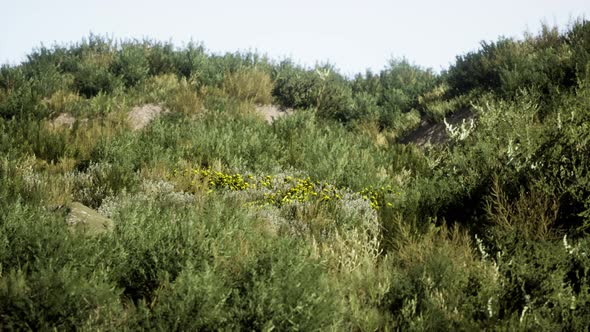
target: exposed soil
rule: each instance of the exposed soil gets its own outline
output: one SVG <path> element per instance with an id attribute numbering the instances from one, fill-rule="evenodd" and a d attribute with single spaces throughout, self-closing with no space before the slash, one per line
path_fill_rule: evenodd
<path id="1" fill-rule="evenodd" d="M 261 105 L 256 107 L 256 111 L 261 114 L 264 118 L 269 124 L 278 118 L 292 114 L 294 111 L 291 109 L 284 109 L 279 106 L 275 105 Z"/>
<path id="2" fill-rule="evenodd" d="M 401 139 L 400 142 L 405 144 L 409 143 L 413 143 L 417 145 L 422 146 L 429 144 L 441 144 L 447 142 L 449 138 L 444 122 L 439 122 L 423 121 L 418 128 Z M 465 108 L 450 114 L 446 119 L 447 123 L 454 125 L 460 125 L 464 120 L 467 121 L 476 117 L 476 114 L 471 109 Z"/>
<path id="3" fill-rule="evenodd" d="M 132 130 L 138 130 L 142 129 L 148 125 L 151 121 L 158 117 L 162 113 L 168 112 L 161 105 L 151 104 L 146 104 L 144 105 L 135 107 L 129 112 L 128 117 L 128 122 Z"/>
<path id="4" fill-rule="evenodd" d="M 72 128 L 77 119 L 68 113 L 60 113 L 56 118 L 51 121 L 51 123 L 54 128 L 58 128 L 65 127 Z"/>

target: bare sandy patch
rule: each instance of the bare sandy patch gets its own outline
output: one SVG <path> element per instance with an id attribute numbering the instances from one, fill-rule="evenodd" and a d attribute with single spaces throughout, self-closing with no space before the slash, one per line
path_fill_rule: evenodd
<path id="1" fill-rule="evenodd" d="M 270 124 L 275 120 L 281 117 L 291 115 L 294 111 L 291 109 L 284 109 L 279 106 L 275 105 L 260 105 L 256 107 L 256 111 L 263 116 L 266 121 Z"/>
<path id="2" fill-rule="evenodd" d="M 135 107 L 129 112 L 128 117 L 128 122 L 132 130 L 140 130 L 145 127 L 162 113 L 166 113 L 168 111 L 160 105 L 152 104 L 146 104 L 144 105 Z"/>
<path id="3" fill-rule="evenodd" d="M 54 128 L 58 128 L 65 127 L 72 128 L 75 122 L 76 122 L 76 118 L 74 117 L 68 113 L 61 113 L 52 121 L 51 122 L 52 127 Z"/>

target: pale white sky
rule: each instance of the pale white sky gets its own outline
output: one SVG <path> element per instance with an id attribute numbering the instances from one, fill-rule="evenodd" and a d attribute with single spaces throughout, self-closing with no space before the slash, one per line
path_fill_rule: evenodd
<path id="1" fill-rule="evenodd" d="M 172 42 L 179 47 L 191 40 L 202 43 L 212 52 L 256 50 L 275 59 L 290 57 L 297 62 L 306 65 L 329 61 L 346 74 L 360 72 L 366 69 L 381 70 L 392 57 L 404 57 L 418 65 L 439 70 L 453 62 L 456 55 L 477 49 L 481 40 L 496 40 L 499 36 L 520 37 L 525 31 L 538 32 L 542 21 L 565 29 L 571 20 L 580 17 L 590 18 L 590 0 L 450 0 L 446 1 L 424 0 L 401 1 L 369 0 L 356 1 L 344 0 L 300 0 L 296 1 L 264 0 L 241 1 L 237 0 L 204 1 L 102 0 L 0 0 L 0 63 L 16 64 L 23 60 L 25 55 L 42 42 L 46 45 L 77 42 L 91 33 L 119 38 L 150 38 Z"/>

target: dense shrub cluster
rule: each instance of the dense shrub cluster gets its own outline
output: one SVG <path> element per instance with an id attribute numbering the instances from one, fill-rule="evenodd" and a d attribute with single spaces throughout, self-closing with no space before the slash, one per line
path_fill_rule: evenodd
<path id="1" fill-rule="evenodd" d="M 457 61 L 450 69 L 446 75 L 453 94 L 462 94 L 474 89 L 492 91 L 504 97 L 516 97 L 521 89 L 534 89 L 542 92 L 544 98 L 552 98 L 558 90 L 576 88 L 579 79 L 587 78 L 588 40 L 588 24 L 584 21 L 578 21 L 573 24 L 570 30 L 562 34 L 555 28 L 544 27 L 538 36 L 527 35 L 524 40 L 518 40 L 503 38 L 496 42 L 482 42 L 481 50 L 457 57 Z"/>
<path id="2" fill-rule="evenodd" d="M 0 67 L 0 330 L 446 330 L 586 330 L 589 324 L 590 134 L 590 23 L 580 19 L 564 32 L 545 27 L 538 35 L 482 43 L 481 50 L 460 56 L 448 72 L 439 75 L 404 61 L 393 61 L 379 73 L 368 72 L 347 79 L 330 64 L 307 69 L 290 61 L 274 62 L 253 53 L 210 54 L 200 45 L 190 44 L 182 48 L 150 40 L 118 42 L 93 35 L 79 44 L 38 48 L 21 65 Z M 99 234 L 88 234 L 69 226 L 72 205 L 90 207 L 115 226 Z M 411 135 L 400 143 L 400 138 L 421 124 L 427 133 L 443 127 L 447 135 L 436 144 L 416 144 Z M 255 105 L 272 103 L 295 110 L 269 124 L 257 113 Z M 145 116 L 145 127 L 134 126 L 137 114 Z M 140 113 L 144 105 L 159 109 L 156 113 Z"/>

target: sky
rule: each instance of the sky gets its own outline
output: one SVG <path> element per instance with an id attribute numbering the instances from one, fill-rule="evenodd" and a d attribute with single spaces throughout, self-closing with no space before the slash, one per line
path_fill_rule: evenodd
<path id="1" fill-rule="evenodd" d="M 212 53 L 243 51 L 256 51 L 277 60 L 288 57 L 303 65 L 312 66 L 317 63 L 332 63 L 344 74 L 363 72 L 367 69 L 378 71 L 386 67 L 389 60 L 405 58 L 413 64 L 438 71 L 448 68 L 458 55 L 477 50 L 481 41 L 495 41 L 501 36 L 519 38 L 526 32 L 537 33 L 543 23 L 565 30 L 576 17 L 590 19 L 590 0 L 405 0 L 364 0 L 360 1 L 340 0 L 216 0 L 206 1 L 168 0 L 164 1 L 142 0 L 38 0 L 0 0 L 0 64 L 19 64 L 36 47 L 68 44 L 78 42 L 92 34 L 120 39 L 145 38 L 172 42 L 179 48 L 191 41 L 202 43 Z"/>

